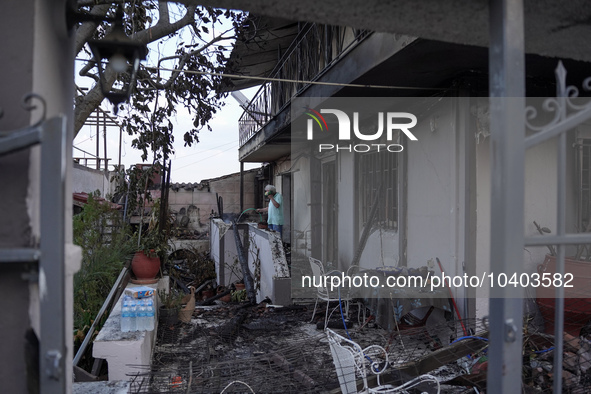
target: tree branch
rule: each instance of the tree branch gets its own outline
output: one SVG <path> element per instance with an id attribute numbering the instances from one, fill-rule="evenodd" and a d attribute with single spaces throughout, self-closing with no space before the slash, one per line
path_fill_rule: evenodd
<path id="1" fill-rule="evenodd" d="M 222 35 L 233 29 L 229 29 L 220 35 L 215 37 L 205 45 L 196 50 L 185 54 L 165 57 L 160 59 L 158 63 L 158 69 L 160 68 L 161 62 L 174 59 L 179 59 L 179 63 L 175 69 L 179 71 L 173 71 L 170 78 L 166 82 L 162 83 L 152 78 L 148 73 L 144 72 L 142 74 L 143 80 L 149 79 L 148 83 L 156 89 L 166 89 L 170 87 L 181 73 L 184 66 L 191 57 L 200 53 L 216 43 L 233 38 L 235 36 L 225 37 Z M 143 88 L 142 91 L 152 90 L 151 89 Z"/>
<path id="2" fill-rule="evenodd" d="M 79 75 L 81 76 L 88 77 L 94 79 L 96 83 L 97 81 L 98 83 L 99 79 L 98 75 L 90 73 L 89 71 L 95 67 L 96 63 L 93 61 L 88 61 L 86 65 L 80 70 Z"/>
<path id="3" fill-rule="evenodd" d="M 74 120 L 75 118 L 74 127 L 74 137 L 77 135 L 88 117 L 100 104 L 104 98 L 101 89 L 100 83 L 96 83 L 94 87 L 89 90 L 88 93 L 83 96 L 78 96 L 76 102 Z M 106 69 L 103 75 L 105 79 L 105 86 L 109 88 L 111 87 L 115 81 L 115 73 L 110 69 Z"/>
<path id="4" fill-rule="evenodd" d="M 173 23 L 166 22 L 160 19 L 156 25 L 135 33 L 130 37 L 142 43 L 147 44 L 156 41 L 181 29 L 194 21 L 194 18 L 196 6 L 187 7 L 184 17 Z"/>
<path id="5" fill-rule="evenodd" d="M 215 90 L 216 79 L 180 77 L 183 71 L 173 71 L 164 82 L 151 68 L 142 67 L 138 73 L 138 85 L 133 104 L 140 114 L 132 113 L 128 118 L 128 132 L 138 133 L 137 145 L 145 149 L 145 127 L 148 123 L 141 120 L 143 116 L 147 116 L 146 111 L 151 112 L 155 97 L 157 106 L 157 93 L 151 93 L 157 90 L 166 90 L 167 103 L 161 110 L 162 120 L 175 112 L 175 106 L 181 102 L 195 111 L 194 129 L 189 130 L 184 137 L 187 144 L 197 140 L 196 135 L 199 127 L 204 126 L 219 106 L 218 98 L 210 97 L 210 93 Z M 157 64 L 159 69 L 163 61 L 173 60 L 174 68 L 178 70 L 189 67 L 209 67 L 215 71 L 224 58 L 223 50 L 216 46 L 221 42 L 233 38 L 235 34 L 227 34 L 234 29 L 227 30 L 207 41 L 201 38 L 200 30 L 208 34 L 204 24 L 201 30 L 197 25 L 201 22 L 212 25 L 212 33 L 222 11 L 207 8 L 203 15 L 195 5 L 187 6 L 181 18 L 172 23 L 167 2 L 158 1 L 158 12 L 150 6 L 151 14 L 158 13 L 158 21 L 150 27 L 142 28 L 150 24 L 143 9 L 138 14 L 132 13 L 132 26 L 141 30 L 131 33 L 130 38 L 145 45 L 171 37 L 185 27 L 192 26 L 197 32 L 191 32 L 200 38 L 202 43 L 194 42 L 190 45 L 180 47 L 177 55 L 160 58 Z M 74 128 L 76 136 L 92 112 L 99 106 L 104 98 L 97 77 L 91 72 L 95 64 L 90 59 L 81 70 L 80 75 L 93 78 L 96 83 L 86 94 L 76 97 Z M 91 14 L 106 16 L 113 4 L 129 3 L 129 0 L 78 0 L 78 5 L 91 7 Z M 83 50 L 85 43 L 95 34 L 99 24 L 92 22 L 84 22 L 77 31 L 76 44 L 77 53 Z M 117 73 L 108 68 L 104 71 L 105 87 L 111 88 L 117 79 Z M 209 59 L 210 52 L 212 61 L 208 60 L 200 61 L 202 55 Z M 171 124 L 163 127 L 172 130 Z M 189 89 L 193 94 L 185 95 Z M 235 14 L 228 14 L 234 20 Z M 154 138 L 154 128 L 150 138 Z"/>
<path id="6" fill-rule="evenodd" d="M 159 23 L 162 22 L 169 24 L 170 23 L 169 14 L 168 4 L 165 2 L 159 2 Z"/>
<path id="7" fill-rule="evenodd" d="M 75 46 L 75 53 L 78 54 L 82 49 L 86 43 L 92 36 L 96 30 L 98 26 L 99 22 L 83 22 L 76 31 Z M 93 6 L 89 14 L 98 17 L 105 17 L 107 13 L 111 6 L 111 3 L 107 4 Z"/>
<path id="8" fill-rule="evenodd" d="M 189 24 L 194 22 L 194 18 L 196 6 L 187 7 L 185 15 L 179 20 L 173 23 L 169 23 L 167 4 L 160 2 L 159 9 L 160 19 L 156 25 L 133 34 L 132 38 L 144 44 L 156 41 L 180 29 Z M 77 135 L 88 117 L 100 104 L 104 98 L 100 88 L 100 84 L 96 84 L 87 94 L 77 99 L 77 103 L 75 111 L 74 134 Z M 80 50 L 96 29 L 96 23 L 94 29 L 88 34 L 89 27 L 79 31 L 82 34 L 79 39 L 77 30 L 77 46 L 80 39 Z M 107 68 L 104 75 L 111 80 L 106 85 L 111 87 L 115 79 L 114 73 L 109 74 Z M 109 5 L 101 5 L 93 7 L 93 11 L 99 7 L 104 7 L 96 11 L 104 12 L 105 16 L 109 8 Z M 87 24 L 94 24 L 90 22 Z M 88 68 L 86 66 L 83 70 Z"/>

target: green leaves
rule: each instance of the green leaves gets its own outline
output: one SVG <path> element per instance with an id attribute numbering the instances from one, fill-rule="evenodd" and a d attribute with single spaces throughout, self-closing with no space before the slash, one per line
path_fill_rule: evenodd
<path id="1" fill-rule="evenodd" d="M 173 153 L 172 141 L 174 134 L 179 132 L 169 120 L 176 115 L 178 106 L 182 105 L 193 118 L 193 129 L 181 131 L 185 145 L 191 145 L 199 141 L 197 135 L 202 128 L 212 129 L 207 124 L 222 105 L 225 94 L 220 94 L 222 78 L 218 76 L 195 74 L 191 71 L 223 73 L 236 32 L 228 31 L 229 26 L 240 28 L 244 17 L 242 13 L 208 7 L 174 5 L 163 2 L 138 2 L 133 5 L 126 4 L 124 22 L 126 33 L 150 45 L 152 49 L 148 60 L 149 66 L 143 63 L 138 74 L 136 87 L 130 100 L 130 105 L 122 109 L 122 126 L 128 134 L 134 136 L 132 146 L 141 151 L 143 161 L 147 160 L 151 152 L 156 161 Z M 92 38 L 99 38 L 110 27 L 108 22 L 98 26 Z M 84 121 L 85 111 L 81 111 L 76 123 L 80 128 Z M 77 104 L 89 104 L 82 97 Z M 83 76 L 96 77 L 88 71 Z M 158 68 L 181 70 L 170 72 Z M 100 98 L 91 105 L 99 106 Z M 130 78 L 123 73 L 118 78 Z M 174 45 L 166 46 L 167 40 Z M 212 37 L 211 32 L 219 33 Z M 161 52 L 161 48 L 170 48 Z"/>
<path id="2" fill-rule="evenodd" d="M 83 254 L 81 269 L 74 276 L 74 327 L 81 330 L 86 325 L 90 325 L 101 307 L 125 262 L 133 253 L 134 249 L 126 226 L 122 221 L 121 211 L 114 210 L 108 202 L 98 199 L 99 195 L 98 191 L 89 195 L 88 202 L 83 208 L 82 212 L 73 217 L 73 234 L 75 244 L 81 246 Z"/>

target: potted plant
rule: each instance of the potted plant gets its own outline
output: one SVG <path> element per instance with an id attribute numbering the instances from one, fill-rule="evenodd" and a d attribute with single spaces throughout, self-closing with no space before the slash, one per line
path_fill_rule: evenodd
<path id="1" fill-rule="evenodd" d="M 183 296 L 172 291 L 166 292 L 163 290 L 159 290 L 158 293 L 160 301 L 159 316 L 159 321 L 160 321 L 167 325 L 173 325 L 178 322 L 179 312 L 181 309 L 183 298 Z"/>
<path id="2" fill-rule="evenodd" d="M 235 283 L 234 284 L 235 289 L 238 291 L 243 290 L 245 289 L 245 285 L 243 279 L 241 279 Z"/>
<path id="3" fill-rule="evenodd" d="M 153 207 L 147 230 L 143 233 L 141 229 L 134 235 L 138 240 L 138 248 L 132 260 L 131 268 L 138 280 L 147 282 L 152 281 L 156 278 L 161 266 L 161 257 L 165 258 L 169 249 L 168 238 L 167 231 L 160 231 L 156 214 L 159 212 L 159 200 L 157 200 Z"/>
<path id="4" fill-rule="evenodd" d="M 231 301 L 234 302 L 241 302 L 247 300 L 247 294 L 246 289 L 241 289 L 243 290 L 237 290 L 232 292 L 231 295 Z"/>
<path id="5" fill-rule="evenodd" d="M 219 286 L 218 286 L 216 290 L 217 294 L 222 294 L 228 291 L 228 290 L 225 286 L 221 285 Z M 227 303 L 231 301 L 231 294 L 226 294 L 226 295 L 221 297 L 220 300 Z"/>

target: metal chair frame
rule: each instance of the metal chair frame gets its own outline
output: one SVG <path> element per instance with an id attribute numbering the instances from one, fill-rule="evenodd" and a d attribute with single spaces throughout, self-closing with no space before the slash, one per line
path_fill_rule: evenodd
<path id="1" fill-rule="evenodd" d="M 365 394 L 408 393 L 408 390 L 424 382 L 430 381 L 436 383 L 438 394 L 440 393 L 440 384 L 437 378 L 427 374 L 419 376 L 397 387 L 388 384 L 382 385 L 380 381 L 380 375 L 384 373 L 389 365 L 388 360 L 388 355 L 385 349 L 378 345 L 371 345 L 363 349 L 357 343 L 338 334 L 330 329 L 326 328 L 325 332 L 327 336 L 330 348 L 341 389 L 343 394 L 350 394 L 354 393 Z M 368 373 L 367 368 L 376 376 L 378 386 L 370 388 L 367 381 Z M 357 377 L 359 376 L 363 382 L 363 387 L 362 391 L 357 392 Z M 379 366 L 383 363 L 383 367 Z"/>
<path id="2" fill-rule="evenodd" d="M 348 319 L 350 302 L 353 299 L 350 295 L 348 291 L 344 294 L 339 292 L 340 297 L 332 297 L 327 287 L 324 286 L 326 277 L 329 277 L 335 274 L 342 274 L 342 272 L 337 270 L 332 270 L 326 274 L 325 272 L 323 263 L 319 260 L 312 257 L 309 257 L 310 264 L 314 277 L 321 277 L 322 286 L 317 287 L 317 295 L 313 313 L 310 322 L 313 322 L 318 305 L 318 301 L 321 300 L 327 302 L 327 305 L 325 315 L 325 323 L 324 328 L 326 328 L 332 312 L 329 314 L 329 308 L 330 302 L 334 302 L 337 301 L 345 303 L 345 317 L 347 317 Z M 350 275 L 351 270 L 357 266 L 352 266 L 347 271 L 347 275 Z M 333 311 L 336 310 L 336 306 Z"/>

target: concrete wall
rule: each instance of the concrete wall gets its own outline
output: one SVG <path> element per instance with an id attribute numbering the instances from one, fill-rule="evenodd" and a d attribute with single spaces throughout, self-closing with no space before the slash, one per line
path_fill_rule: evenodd
<path id="1" fill-rule="evenodd" d="M 238 254 L 230 224 L 226 223 L 219 219 L 214 219 L 210 221 L 211 225 L 210 240 L 210 257 L 215 263 L 216 276 L 219 284 L 227 286 L 242 278 L 241 270 L 238 260 Z M 226 237 L 226 232 L 230 232 L 230 235 Z"/>
<path id="2" fill-rule="evenodd" d="M 344 152 L 339 157 L 337 164 L 337 178 L 339 181 L 337 186 L 338 202 L 338 220 L 339 236 L 338 243 L 339 269 L 345 270 L 350 266 L 353 259 L 359 242 L 358 219 L 356 214 L 358 209 L 356 205 L 356 198 L 358 185 L 355 178 L 355 165 L 353 153 Z"/>
<path id="3" fill-rule="evenodd" d="M 171 189 L 169 195 L 169 205 L 172 211 L 177 214 L 177 223 L 181 221 L 183 214 L 179 213 L 184 209 L 184 214 L 189 218 L 189 228 L 202 232 L 208 231 L 209 225 L 209 219 L 212 212 L 218 213 L 218 207 L 216 199 L 216 193 L 223 198 L 223 209 L 224 213 L 233 213 L 240 214 L 240 174 L 236 173 L 226 176 L 209 180 L 205 180 L 200 183 L 171 185 Z M 244 171 L 244 209 L 254 207 L 255 203 L 254 191 L 256 171 Z"/>
<path id="4" fill-rule="evenodd" d="M 215 198 L 215 193 L 216 193 L 223 198 L 223 207 L 224 213 L 231 213 L 229 212 L 240 214 L 240 173 L 236 173 L 228 176 L 209 180 L 211 191 Z M 256 171 L 254 170 L 244 172 L 244 209 L 251 207 L 254 207 L 254 191 Z M 215 210 L 217 211 L 217 205 Z"/>
<path id="5" fill-rule="evenodd" d="M 426 119 L 413 129 L 418 140 L 406 143 L 408 163 L 407 169 L 408 185 L 406 190 L 408 203 L 407 208 L 408 227 L 407 242 L 407 266 L 412 267 L 425 266 L 428 260 L 438 257 L 451 273 L 457 272 L 456 263 L 461 252 L 457 248 L 457 239 L 459 232 L 457 217 L 458 207 L 456 197 L 456 167 L 460 159 L 456 154 L 456 139 L 455 114 L 452 110 L 452 100 L 445 100 L 421 119 Z M 433 132 L 428 121 L 437 117 L 437 129 Z"/>
<path id="6" fill-rule="evenodd" d="M 72 174 L 72 190 L 74 193 L 79 192 L 83 192 L 90 193 L 99 190 L 101 194 L 101 197 L 105 197 L 106 195 L 114 192 L 114 186 L 112 186 L 110 181 L 111 173 L 94 169 L 93 169 L 74 163 Z"/>
<path id="7" fill-rule="evenodd" d="M 549 228 L 555 235 L 556 228 L 557 196 L 557 149 L 555 140 L 551 140 L 529 149 L 526 153 L 525 164 L 525 193 L 524 216 L 524 236 L 531 236 L 539 234 L 533 223 L 534 219 L 539 225 Z M 479 272 L 494 270 L 494 263 L 490 262 L 490 152 L 490 139 L 486 139 L 477 145 L 477 188 L 478 192 L 477 259 L 477 268 Z M 576 212 L 577 208 L 576 197 L 576 182 L 574 132 L 570 131 L 567 155 L 568 164 L 566 212 L 567 216 L 567 232 L 577 232 L 576 225 Z M 548 251 L 546 247 L 526 247 L 523 252 L 524 270 L 530 273 L 536 272 L 537 266 L 544 261 L 544 256 Z M 488 314 L 488 293 L 482 292 L 477 301 L 477 315 L 482 316 Z M 583 125 L 578 128 L 583 133 L 591 131 L 591 126 Z M 526 295 L 530 297 L 535 297 L 535 289 L 529 289 Z"/>
<path id="8" fill-rule="evenodd" d="M 475 116 L 460 107 L 455 99 L 447 99 L 430 108 L 429 112 L 420 117 L 425 120 L 412 129 L 419 141 L 405 143 L 407 185 L 399 178 L 400 195 L 405 194 L 407 204 L 400 207 L 407 220 L 405 240 L 399 240 L 400 230 L 372 230 L 360 261 L 362 268 L 398 264 L 398 250 L 406 245 L 406 258 L 408 267 L 418 267 L 432 264 L 438 256 L 447 275 L 463 275 L 465 262 L 467 272 L 494 272 L 494 266 L 490 261 L 490 169 L 490 144 Z M 538 234 L 533 221 L 556 231 L 556 142 L 550 141 L 526 151 L 524 232 L 526 236 Z M 339 269 L 346 269 L 351 261 L 358 244 L 362 229 L 356 230 L 356 188 L 354 155 L 340 152 L 337 159 L 338 185 Z M 299 234 L 310 229 L 310 168 L 308 159 L 302 157 L 294 166 L 294 228 Z M 570 133 L 569 140 L 567 194 L 567 231 L 576 232 L 576 183 L 574 133 Z M 526 272 L 533 273 L 542 262 L 547 251 L 545 247 L 524 247 L 523 259 Z M 476 312 L 479 317 L 488 314 L 488 291 L 479 291 L 476 303 Z M 307 232 L 306 237 L 296 240 L 295 250 L 309 256 L 310 236 Z M 469 296 L 464 288 L 454 288 L 453 293 L 462 309 L 462 299 Z M 591 125 L 578 126 L 578 134 L 591 136 Z M 469 105 L 487 105 L 485 100 L 472 99 Z M 433 270 L 439 274 L 439 267 L 434 263 Z M 530 289 L 529 296 L 535 298 L 535 291 Z M 459 120 L 465 114 L 466 120 Z"/>
<path id="9" fill-rule="evenodd" d="M 17 130 L 37 122 L 41 115 L 41 104 L 33 102 L 39 108 L 31 113 L 22 109 L 21 100 L 25 94 L 34 92 L 42 96 L 47 104 L 47 119 L 64 113 L 68 120 L 68 134 L 66 139 L 65 158 L 68 168 L 66 172 L 66 195 L 71 195 L 72 129 L 72 105 L 74 94 L 74 70 L 73 36 L 67 33 L 65 20 L 66 0 L 3 0 L 0 21 L 0 52 L 3 60 L 0 64 L 0 106 L 4 114 L 0 119 L 0 130 L 5 131 Z M 0 360 L 0 378 L 4 392 L 18 393 L 27 391 L 27 375 L 25 358 L 36 358 L 34 341 L 25 339 L 26 330 L 32 327 L 36 335 L 40 336 L 38 287 L 36 283 L 24 280 L 22 274 L 29 271 L 21 264 L 3 264 L 0 270 L 0 287 L 11 297 L 5 297 L 0 303 L 3 313 L 11 318 L 0 321 L 0 346 L 4 354 L 11 355 Z M 39 241 L 40 161 L 40 148 L 36 147 L 0 157 L 0 181 L 3 186 L 0 190 L 0 214 L 3 219 L 0 223 L 0 247 L 7 248 L 37 246 Z M 62 358 L 66 382 L 71 382 L 72 338 L 72 310 L 71 297 L 66 297 L 65 313 L 66 319 L 65 341 L 68 348 Z M 72 292 L 71 277 L 77 264 L 72 260 L 55 263 L 66 265 L 66 295 Z M 71 242 L 71 199 L 66 199 L 66 242 Z M 38 371 L 29 370 L 29 379 Z M 71 384 L 67 383 L 67 392 L 71 391 Z"/>
<path id="10" fill-rule="evenodd" d="M 311 200 L 310 189 L 310 162 L 308 158 L 304 156 L 294 162 L 292 170 L 292 180 L 293 184 L 292 197 L 293 202 L 292 207 L 293 216 L 292 231 L 292 250 L 298 254 L 302 254 L 306 256 L 310 256 L 311 246 L 310 227 L 311 229 L 311 214 L 309 204 Z"/>
<path id="11" fill-rule="evenodd" d="M 240 232 L 243 247 L 245 243 L 243 229 L 248 228 L 248 251 L 247 255 L 250 271 L 256 286 L 258 282 L 257 302 L 262 301 L 265 297 L 269 297 L 273 303 L 284 305 L 291 304 L 291 280 L 284 251 L 281 242 L 277 233 L 259 229 L 253 224 L 242 224 Z M 228 285 L 242 278 L 241 269 L 235 242 L 233 230 L 230 225 L 219 219 L 212 219 L 210 243 L 211 247 L 211 257 L 215 263 L 217 279 L 220 284 Z"/>
<path id="12" fill-rule="evenodd" d="M 141 372 L 144 367 L 150 366 L 158 329 L 159 291 L 169 292 L 169 276 L 164 276 L 157 283 L 146 285 L 154 289 L 155 317 L 153 330 L 149 331 L 122 332 L 120 322 L 122 301 L 125 295 L 124 293 L 114 302 L 113 307 L 107 319 L 94 341 L 92 351 L 93 357 L 106 359 L 108 364 L 108 374 L 109 381 L 124 381 L 131 380 L 131 376 Z M 126 288 L 132 289 L 141 285 L 128 284 Z"/>

